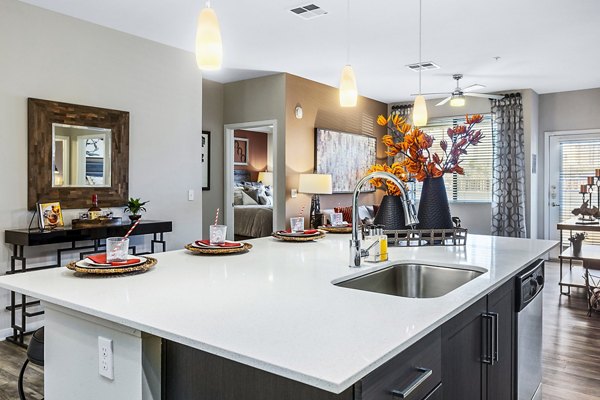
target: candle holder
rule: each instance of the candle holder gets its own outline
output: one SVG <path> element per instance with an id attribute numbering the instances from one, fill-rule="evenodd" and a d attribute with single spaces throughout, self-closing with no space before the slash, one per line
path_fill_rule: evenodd
<path id="1" fill-rule="evenodd" d="M 580 208 L 573 210 L 573 214 L 579 216 L 576 224 L 580 224 L 584 225 L 589 224 L 598 224 L 599 222 L 596 218 L 598 215 L 600 207 L 600 169 L 596 169 L 596 176 L 586 178 L 588 183 L 580 185 L 580 193 L 582 196 L 582 204 Z M 593 199 L 593 192 L 596 192 L 597 202 L 598 206 L 590 207 Z M 595 186 L 596 190 L 593 190 Z"/>

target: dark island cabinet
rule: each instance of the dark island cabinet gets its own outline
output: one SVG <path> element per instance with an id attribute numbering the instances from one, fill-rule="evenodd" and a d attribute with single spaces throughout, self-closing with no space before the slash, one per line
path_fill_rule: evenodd
<path id="1" fill-rule="evenodd" d="M 514 400 L 515 384 L 515 361 L 516 315 L 514 309 L 514 282 L 511 280 L 500 287 L 465 310 L 442 326 L 442 378 L 445 400 Z"/>

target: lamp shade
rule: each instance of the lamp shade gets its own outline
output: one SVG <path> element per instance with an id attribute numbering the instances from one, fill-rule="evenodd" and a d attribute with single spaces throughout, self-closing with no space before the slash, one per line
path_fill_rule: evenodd
<path id="1" fill-rule="evenodd" d="M 343 68 L 340 81 L 339 92 L 340 105 L 343 107 L 355 107 L 357 104 L 357 98 L 358 94 L 356 80 L 354 72 L 350 65 L 347 65 Z"/>
<path id="2" fill-rule="evenodd" d="M 199 13 L 196 36 L 196 59 L 199 70 L 220 70 L 222 63 L 222 44 L 220 27 L 215 10 L 207 6 Z"/>
<path id="3" fill-rule="evenodd" d="M 264 171 L 266 172 L 259 172 L 257 181 L 262 183 L 267 186 L 271 186 L 273 183 L 273 174 L 272 172 L 268 172 Z"/>
<path id="4" fill-rule="evenodd" d="M 314 194 L 332 194 L 332 178 L 330 174 L 300 174 L 299 181 L 298 191 L 301 193 Z"/>
<path id="5" fill-rule="evenodd" d="M 418 95 L 415 99 L 413 110 L 413 125 L 419 127 L 427 125 L 428 116 L 426 103 L 424 96 Z"/>
<path id="6" fill-rule="evenodd" d="M 455 96 L 453 95 L 450 101 L 450 106 L 455 107 L 461 107 L 465 105 L 465 97 L 462 95 L 457 95 Z"/>

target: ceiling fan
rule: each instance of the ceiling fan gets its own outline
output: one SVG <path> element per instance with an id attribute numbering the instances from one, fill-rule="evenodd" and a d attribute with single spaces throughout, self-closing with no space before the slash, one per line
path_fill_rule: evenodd
<path id="1" fill-rule="evenodd" d="M 435 105 L 440 106 L 446 104 L 449 100 L 451 106 L 458 107 L 464 106 L 465 102 L 465 96 L 485 98 L 494 99 L 500 99 L 504 98 L 504 95 L 499 95 L 483 93 L 472 93 L 471 91 L 484 88 L 484 85 L 476 84 L 463 88 L 460 87 L 459 82 L 464 76 L 461 74 L 454 74 L 453 79 L 457 81 L 457 85 L 453 92 L 429 93 L 423 93 L 423 95 L 450 95 Z"/>

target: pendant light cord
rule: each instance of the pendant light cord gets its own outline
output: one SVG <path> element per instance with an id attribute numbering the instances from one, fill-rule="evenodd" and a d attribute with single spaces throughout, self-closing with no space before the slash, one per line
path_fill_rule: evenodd
<path id="1" fill-rule="evenodd" d="M 421 95 L 421 83 L 422 63 L 422 53 L 421 55 L 422 49 L 422 0 L 419 0 L 419 95 Z"/>
<path id="2" fill-rule="evenodd" d="M 350 65 L 350 0 L 347 0 L 347 28 L 346 26 L 347 33 L 346 38 L 347 40 L 347 44 L 346 65 Z"/>

